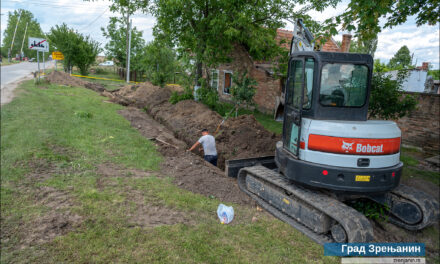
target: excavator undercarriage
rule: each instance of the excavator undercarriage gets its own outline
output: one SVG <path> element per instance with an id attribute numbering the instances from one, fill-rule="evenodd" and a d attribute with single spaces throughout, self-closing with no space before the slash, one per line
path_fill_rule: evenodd
<path id="1" fill-rule="evenodd" d="M 438 203 L 426 194 L 401 184 L 393 191 L 381 194 L 353 194 L 328 192 L 321 190 L 306 188 L 291 181 L 278 172 L 274 161 L 270 163 L 270 156 L 261 158 L 227 161 L 226 172 L 230 177 L 237 177 L 240 189 L 246 193 L 262 207 L 275 216 L 303 233 L 319 244 L 336 242 L 340 243 L 369 242 L 374 239 L 373 229 L 368 219 L 360 212 L 349 206 L 345 202 L 351 199 L 368 199 L 383 205 L 388 208 L 387 219 L 392 223 L 408 230 L 419 230 L 435 222 L 438 218 Z"/>

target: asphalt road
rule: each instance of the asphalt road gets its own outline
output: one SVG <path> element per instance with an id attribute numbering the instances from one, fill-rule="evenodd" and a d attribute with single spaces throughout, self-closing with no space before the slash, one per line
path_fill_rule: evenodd
<path id="1" fill-rule="evenodd" d="M 10 65 L 0 67 L 1 75 L 1 104 L 7 103 L 12 99 L 13 95 L 13 90 L 17 87 L 17 82 L 23 78 L 27 77 L 31 77 L 31 73 L 38 70 L 38 66 L 37 62 L 24 62 L 16 64 Z M 46 62 L 46 69 L 53 66 L 53 61 L 49 61 L 51 62 Z M 43 69 L 43 64 L 40 62 L 40 68 Z"/>

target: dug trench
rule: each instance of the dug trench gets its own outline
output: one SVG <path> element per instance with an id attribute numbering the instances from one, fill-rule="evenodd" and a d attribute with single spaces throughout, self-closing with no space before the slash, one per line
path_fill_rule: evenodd
<path id="1" fill-rule="evenodd" d="M 239 190 L 236 180 L 225 176 L 223 171 L 225 160 L 231 159 L 273 155 L 275 146 L 280 137 L 264 129 L 252 115 L 246 115 L 227 119 L 216 134 L 216 141 L 219 154 L 219 168 L 215 167 L 204 161 L 200 152 L 189 153 L 185 150 L 196 141 L 200 135 L 200 130 L 205 127 L 211 131 L 215 131 L 224 118 L 201 103 L 190 100 L 181 101 L 173 105 L 168 101 L 172 93 L 177 88 L 170 86 L 163 88 L 147 83 L 126 86 L 119 90 L 109 92 L 94 82 L 93 85 L 81 83 L 72 85 L 87 87 L 109 98 L 109 101 L 126 106 L 129 106 L 119 112 L 145 137 L 155 141 L 160 152 L 165 158 L 161 166 L 161 173 L 172 177 L 175 184 L 181 188 L 210 197 L 214 196 L 225 203 L 235 203 L 254 207 L 257 205 L 249 197 Z M 436 257 L 439 253 L 438 224 L 421 231 L 407 231 L 384 221 L 370 220 L 374 230 L 376 242 L 416 242 L 425 243 L 428 257 Z M 57 84 L 71 85 L 78 79 L 66 75 L 62 78 L 69 81 Z M 438 186 L 434 186 L 432 189 L 438 190 Z"/>

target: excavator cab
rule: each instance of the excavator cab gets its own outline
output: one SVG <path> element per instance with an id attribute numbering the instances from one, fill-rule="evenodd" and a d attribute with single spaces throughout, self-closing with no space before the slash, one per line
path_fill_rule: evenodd
<path id="1" fill-rule="evenodd" d="M 295 52 L 290 60 L 285 92 L 283 139 L 284 147 L 297 158 L 301 147 L 301 123 L 303 117 L 322 120 L 366 121 L 367 117 L 369 92 L 373 63 L 372 57 L 366 54 L 311 52 Z"/>

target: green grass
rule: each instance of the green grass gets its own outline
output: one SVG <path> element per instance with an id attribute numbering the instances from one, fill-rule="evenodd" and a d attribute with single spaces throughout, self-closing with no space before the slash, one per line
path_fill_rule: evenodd
<path id="1" fill-rule="evenodd" d="M 423 158 L 423 153 L 419 150 L 415 148 L 401 147 L 401 155 L 400 160 L 404 163 L 403 174 L 403 178 L 420 178 L 427 181 L 431 182 L 437 185 L 440 185 L 440 173 L 435 171 L 424 170 L 417 167 L 420 163 L 419 159 Z"/>
<path id="2" fill-rule="evenodd" d="M 406 178 L 411 178 L 415 177 L 416 178 L 420 178 L 433 183 L 437 185 L 440 185 L 440 173 L 434 171 L 430 171 L 422 170 L 411 167 L 404 167 L 403 172 L 403 177 Z"/>
<path id="3" fill-rule="evenodd" d="M 402 153 L 400 158 L 403 163 L 408 166 L 417 166 L 419 163 L 420 162 L 416 159 L 408 155 L 403 154 Z"/>
<path id="4" fill-rule="evenodd" d="M 340 263 L 338 258 L 324 257 L 322 248 L 288 225 L 265 214 L 258 213 L 250 207 L 233 204 L 237 216 L 231 225 L 221 225 L 216 216 L 216 208 L 221 201 L 182 190 L 173 184 L 172 178 L 160 176 L 157 170 L 162 159 L 151 142 L 142 137 L 129 123 L 116 112 L 124 107 L 114 104 L 104 103 L 105 98 L 87 89 L 43 84 L 36 88 L 30 80 L 21 86 L 19 96 L 9 104 L 2 106 L 1 139 L 1 192 L 2 234 L 8 234 L 8 242 L 2 241 L 1 263 L 61 263 L 65 262 L 86 263 L 220 263 Z M 77 227 L 51 241 L 22 247 L 23 239 L 36 228 L 33 221 L 39 217 L 63 213 L 67 210 L 80 216 L 82 220 Z M 144 210 L 140 205 L 147 207 L 156 206 L 177 212 L 184 219 L 178 224 L 143 228 L 133 224 L 130 216 Z M 54 208 L 49 204 L 44 204 L 38 199 L 41 188 L 54 188 L 73 204 L 68 208 Z M 147 171 L 149 176 L 133 178 L 131 173 L 122 169 L 117 175 L 103 177 L 97 168 L 97 164 L 113 163 L 122 168 L 130 168 Z M 30 172 L 46 171 L 46 177 L 40 179 Z M 250 221 L 254 215 L 258 215 L 258 222 Z M 139 200 L 132 200 L 135 193 Z"/>
<path id="5" fill-rule="evenodd" d="M 242 115 L 247 114 L 254 115 L 258 122 L 269 131 L 274 133 L 278 135 L 282 134 L 283 123 L 275 121 L 272 115 L 266 114 L 261 112 L 257 110 L 239 109 L 237 113 L 237 115 Z M 218 105 L 213 110 L 220 114 L 220 115 L 225 116 L 229 114 L 231 111 L 233 112 L 229 115 L 230 117 L 235 116 L 235 112 L 233 111 L 231 110 L 235 107 L 232 104 L 228 103 L 218 103 Z"/>
<path id="6" fill-rule="evenodd" d="M 120 78 L 117 73 L 116 74 L 113 67 L 104 67 L 96 66 L 91 68 L 94 72 L 90 72 L 87 77 L 94 77 L 111 79 L 113 80 L 106 80 L 87 78 L 81 78 L 83 79 L 90 82 L 96 82 L 102 84 L 105 88 L 106 90 L 111 91 L 118 89 L 125 85 L 126 85 L 125 81 L 120 79 Z M 79 71 L 75 68 L 74 68 L 72 72 L 72 74 L 74 74 L 81 75 Z"/>
<path id="7" fill-rule="evenodd" d="M 2 57 L 2 61 L 1 66 L 5 66 L 15 64 L 21 63 L 21 61 L 11 60 L 11 62 L 9 62 L 7 57 Z"/>

